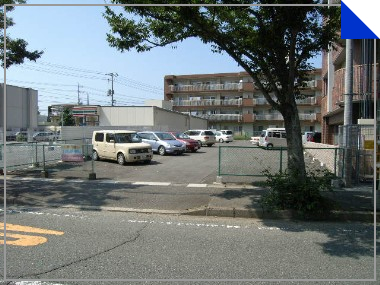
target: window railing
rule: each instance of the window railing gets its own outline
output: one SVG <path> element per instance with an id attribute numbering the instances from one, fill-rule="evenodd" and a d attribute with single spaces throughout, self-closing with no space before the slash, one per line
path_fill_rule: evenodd
<path id="1" fill-rule="evenodd" d="M 210 120 L 211 121 L 242 121 L 242 115 L 240 114 L 202 114 L 200 115 L 196 115 L 199 117 Z"/>
<path id="2" fill-rule="evenodd" d="M 242 99 L 230 99 L 226 100 L 216 99 L 202 99 L 200 100 L 177 100 L 179 101 L 174 100 L 173 102 L 173 106 L 231 106 L 235 106 L 233 105 L 240 106 L 242 103 Z"/>
<path id="3" fill-rule="evenodd" d="M 174 92 L 189 91 L 198 91 L 219 90 L 241 90 L 243 87 L 243 83 L 226 83 L 222 84 L 200 84 L 180 85 L 169 85 L 170 90 Z"/>

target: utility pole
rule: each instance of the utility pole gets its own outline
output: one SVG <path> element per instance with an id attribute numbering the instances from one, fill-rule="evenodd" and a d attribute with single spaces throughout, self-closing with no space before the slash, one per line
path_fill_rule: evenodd
<path id="1" fill-rule="evenodd" d="M 345 153 L 344 166 L 345 170 L 344 173 L 345 187 L 352 187 L 352 137 L 352 112 L 353 90 L 353 39 L 346 39 L 346 62 L 345 83 L 344 106 L 344 116 L 343 137 L 343 141 Z"/>
<path id="2" fill-rule="evenodd" d="M 77 92 L 78 96 L 78 100 L 77 104 L 80 105 L 81 105 L 80 98 L 80 93 L 83 91 L 80 91 L 80 87 L 84 87 L 82 86 L 80 86 L 78 82 Z"/>
<path id="3" fill-rule="evenodd" d="M 109 90 L 107 96 L 111 96 L 111 106 L 115 106 L 114 105 L 115 100 L 113 99 L 114 93 L 113 85 L 114 79 L 114 77 L 116 77 L 119 75 L 116 73 L 108 73 L 110 74 L 105 74 L 111 76 L 111 90 Z"/>

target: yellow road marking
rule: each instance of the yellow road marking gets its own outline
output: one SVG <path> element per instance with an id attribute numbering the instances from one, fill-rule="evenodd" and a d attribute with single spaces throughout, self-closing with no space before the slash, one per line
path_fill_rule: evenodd
<path id="1" fill-rule="evenodd" d="M 24 246 L 34 246 L 45 243 L 47 240 L 47 238 L 38 236 L 34 236 L 15 234 L 8 234 L 7 232 L 7 239 L 6 243 L 7 245 Z M 4 240 L 0 240 L 0 244 L 4 244 Z M 4 236 L 4 234 L 0 232 L 0 236 Z M 13 238 L 16 240 L 9 240 L 9 238 Z"/>
<path id="2" fill-rule="evenodd" d="M 65 233 L 61 231 L 46 230 L 46 229 L 37 228 L 33 227 L 16 225 L 7 223 L 6 226 L 7 233 L 9 231 L 27 232 L 31 233 L 46 234 L 58 235 L 62 235 Z M 4 223 L 0 223 L 0 229 L 3 230 L 4 230 Z"/>
<path id="3" fill-rule="evenodd" d="M 42 244 L 47 242 L 47 238 L 39 236 L 26 235 L 13 233 L 9 233 L 9 231 L 25 232 L 30 233 L 45 234 L 58 235 L 62 235 L 65 233 L 61 231 L 56 231 L 38 228 L 26 226 L 16 225 L 7 223 L 6 226 L 7 232 L 6 236 L 8 241 L 6 241 L 7 245 L 24 246 L 34 246 Z M 0 229 L 4 230 L 4 223 L 0 223 Z M 4 239 L 0 239 L 0 244 L 4 244 Z M 4 236 L 4 233 L 0 233 L 0 236 Z"/>

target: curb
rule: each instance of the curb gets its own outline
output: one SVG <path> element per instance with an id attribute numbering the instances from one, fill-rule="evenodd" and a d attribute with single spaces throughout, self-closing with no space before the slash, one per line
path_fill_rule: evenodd
<path id="1" fill-rule="evenodd" d="M 266 212 L 260 209 L 222 208 L 224 207 L 205 207 L 182 210 L 171 210 L 149 209 L 130 208 L 120 207 L 95 206 L 66 204 L 44 203 L 28 203 L 16 198 L 11 198 L 6 202 L 10 207 L 15 206 L 51 207 L 56 208 L 68 208 L 80 210 L 102 211 L 147 214 L 176 215 L 205 216 L 210 217 L 246 218 L 257 219 L 268 219 L 291 220 L 300 220 L 290 211 L 286 210 L 280 211 Z M 374 212 L 358 211 L 349 212 L 347 211 L 333 211 L 327 218 L 311 220 L 309 221 L 321 221 L 342 222 L 346 221 L 367 222 L 374 222 Z M 380 221 L 380 213 L 377 213 L 377 221 Z M 4 200 L 0 199 L 0 203 Z"/>

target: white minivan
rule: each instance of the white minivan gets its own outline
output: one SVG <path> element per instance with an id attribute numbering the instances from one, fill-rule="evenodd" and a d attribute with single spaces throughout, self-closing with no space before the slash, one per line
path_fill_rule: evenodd
<path id="1" fill-rule="evenodd" d="M 267 148 L 280 147 L 286 147 L 287 145 L 285 128 L 269 128 L 267 129 L 262 131 L 259 141 L 259 146 Z"/>

